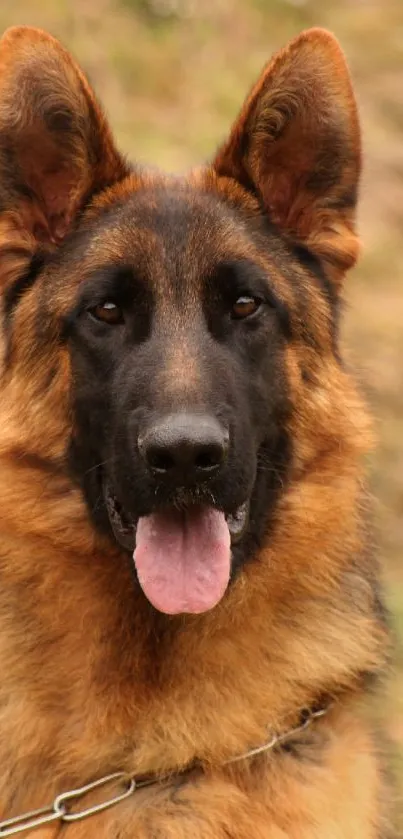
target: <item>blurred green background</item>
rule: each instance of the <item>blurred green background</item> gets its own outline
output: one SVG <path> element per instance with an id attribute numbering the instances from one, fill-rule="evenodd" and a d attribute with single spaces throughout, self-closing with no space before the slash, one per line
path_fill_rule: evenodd
<path id="1" fill-rule="evenodd" d="M 379 430 L 379 447 L 373 462 L 373 492 L 377 499 L 379 539 L 385 563 L 385 581 L 397 642 L 390 689 L 380 709 L 393 742 L 393 763 L 403 791 L 403 516 L 403 0 L 214 0 L 0 0 L 0 28 L 22 23 L 41 26 L 61 38 L 83 66 L 105 106 L 121 149 L 133 158 L 173 170 L 181 170 L 211 154 L 228 129 L 248 89 L 271 53 L 306 26 L 321 25 L 332 29 L 339 38 L 348 57 L 358 97 L 364 136 L 365 162 L 360 218 L 363 254 L 358 267 L 347 279 L 345 341 L 372 404 Z"/>

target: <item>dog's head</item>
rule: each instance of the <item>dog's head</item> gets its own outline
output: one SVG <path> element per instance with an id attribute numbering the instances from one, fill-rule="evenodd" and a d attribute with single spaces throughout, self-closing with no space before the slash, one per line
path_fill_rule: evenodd
<path id="1" fill-rule="evenodd" d="M 83 494 L 94 528 L 134 555 L 139 581 L 152 604 L 166 613 L 209 611 L 223 596 L 232 573 L 250 559 L 270 533 L 280 498 L 325 449 L 343 444 L 346 409 L 339 404 L 345 382 L 338 355 L 337 321 L 341 278 L 357 257 L 354 217 L 360 166 L 360 140 L 355 103 L 344 58 L 334 38 L 320 29 L 303 33 L 271 61 L 252 90 L 229 137 L 211 164 L 184 177 L 169 177 L 129 167 L 116 150 L 106 121 L 84 76 L 56 40 L 37 30 L 16 27 L 6 34 L 0 46 L 0 273 L 4 323 L 2 387 L 3 449 L 10 445 L 42 469 L 66 471 Z"/>

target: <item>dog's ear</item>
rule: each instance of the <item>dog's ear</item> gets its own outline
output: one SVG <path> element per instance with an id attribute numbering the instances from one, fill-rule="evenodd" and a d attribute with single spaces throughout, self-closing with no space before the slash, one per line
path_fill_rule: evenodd
<path id="1" fill-rule="evenodd" d="M 227 142 L 220 148 L 214 163 L 216 174 L 234 179 L 258 196 L 271 221 L 285 233 L 327 261 L 335 280 L 339 282 L 344 271 L 355 262 L 358 250 L 354 221 L 361 161 L 359 125 L 355 100 L 344 56 L 335 38 L 322 29 L 311 29 L 298 36 L 268 64 L 249 96 Z"/>
<path id="2" fill-rule="evenodd" d="M 122 178 L 126 173 L 126 165 L 114 147 L 109 128 L 86 79 L 69 55 L 56 40 L 46 33 L 29 27 L 14 27 L 7 31 L 0 42 L 0 279 L 1 285 L 25 270 L 37 251 L 56 247 L 69 231 L 76 215 L 91 195 Z"/>

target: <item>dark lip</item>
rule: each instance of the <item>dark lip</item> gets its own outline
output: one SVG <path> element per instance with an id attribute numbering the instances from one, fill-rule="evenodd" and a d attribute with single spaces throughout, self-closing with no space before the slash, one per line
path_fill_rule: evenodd
<path id="1" fill-rule="evenodd" d="M 108 481 L 104 476 L 103 481 L 103 493 L 106 507 L 110 523 L 115 539 L 121 547 L 130 552 L 134 551 L 136 543 L 136 531 L 138 519 L 133 519 L 120 503 L 113 491 Z M 249 510 L 250 502 L 248 498 L 232 513 L 226 513 L 224 512 L 231 536 L 231 545 L 234 546 L 240 542 L 245 534 L 249 523 Z"/>
<path id="2" fill-rule="evenodd" d="M 104 478 L 103 483 L 103 493 L 106 507 L 111 527 L 116 541 L 126 550 L 133 552 L 136 544 L 136 529 L 137 521 L 131 519 L 120 504 L 117 498 L 112 492 L 108 483 Z"/>

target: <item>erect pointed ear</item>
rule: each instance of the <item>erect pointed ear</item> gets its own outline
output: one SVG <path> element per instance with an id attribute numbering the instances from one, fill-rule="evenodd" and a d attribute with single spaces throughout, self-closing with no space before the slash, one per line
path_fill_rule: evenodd
<path id="1" fill-rule="evenodd" d="M 39 30 L 26 27 L 15 27 L 8 30 L 0 42 L 0 286 L 26 268 L 37 250 L 51 248 L 60 243 L 71 227 L 76 214 L 85 204 L 91 194 L 121 179 L 127 172 L 126 165 L 114 147 L 109 128 L 86 79 L 70 56 L 54 38 Z"/>
<path id="2" fill-rule="evenodd" d="M 214 165 L 217 175 L 233 178 L 258 196 L 270 219 L 285 233 L 328 262 L 335 280 L 339 282 L 344 271 L 355 262 L 359 250 L 354 223 L 361 158 L 359 125 L 355 100 L 345 59 L 337 42 L 331 34 L 321 29 L 311 29 L 298 36 L 268 64 L 247 100 L 228 140 L 218 152 Z"/>

